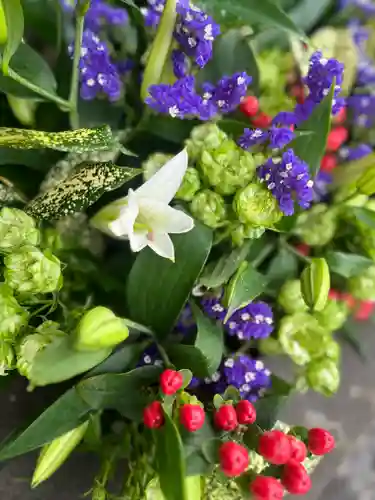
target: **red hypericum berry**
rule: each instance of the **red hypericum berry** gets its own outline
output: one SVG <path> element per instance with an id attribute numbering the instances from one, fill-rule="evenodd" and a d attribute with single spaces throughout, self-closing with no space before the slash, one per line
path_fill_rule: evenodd
<path id="1" fill-rule="evenodd" d="M 238 426 L 237 415 L 236 411 L 233 406 L 228 404 L 223 404 L 215 413 L 214 418 L 214 422 L 217 428 L 226 431 L 232 431 Z"/>
<path id="2" fill-rule="evenodd" d="M 353 309 L 355 307 L 356 303 L 356 301 L 354 297 L 349 293 L 343 293 L 340 295 L 340 299 L 344 302 L 345 302 L 349 309 Z"/>
<path id="3" fill-rule="evenodd" d="M 184 404 L 180 409 L 180 422 L 189 432 L 193 432 L 199 430 L 203 426 L 205 419 L 205 414 L 204 410 L 201 406 L 197 405 L 189 404 Z"/>
<path id="4" fill-rule="evenodd" d="M 315 455 L 321 456 L 331 452 L 335 447 L 335 440 L 332 434 L 328 431 L 324 429 L 320 428 L 314 428 L 309 430 L 308 435 L 308 447 L 311 452 Z"/>
<path id="5" fill-rule="evenodd" d="M 299 462 L 295 460 L 290 460 L 284 467 L 283 473 L 281 481 L 283 485 L 288 492 L 292 494 L 299 495 L 303 495 L 307 493 L 311 488 L 311 480 L 306 470 L 303 465 Z"/>
<path id="6" fill-rule="evenodd" d="M 331 289 L 330 288 L 328 295 L 328 297 L 329 299 L 338 301 L 340 298 L 340 294 L 337 290 Z"/>
<path id="7" fill-rule="evenodd" d="M 324 155 L 321 162 L 320 167 L 323 172 L 329 173 L 333 171 L 336 167 L 337 165 L 337 159 L 335 155 L 333 154 L 328 154 Z"/>
<path id="8" fill-rule="evenodd" d="M 295 84 L 297 85 L 293 85 L 290 90 L 290 94 L 297 100 L 297 102 L 301 104 L 304 103 L 305 99 L 305 90 L 303 86 L 301 85 Z"/>
<path id="9" fill-rule="evenodd" d="M 371 316 L 375 308 L 375 302 L 371 301 L 361 301 L 359 304 L 358 308 L 356 310 L 354 315 L 355 319 L 360 321 L 364 321 L 368 320 Z"/>
<path id="10" fill-rule="evenodd" d="M 240 476 L 247 468 L 249 464 L 249 457 L 248 450 L 243 446 L 231 441 L 222 444 L 219 450 L 220 463 L 221 469 L 225 475 L 229 477 L 233 477 Z"/>
<path id="11" fill-rule="evenodd" d="M 161 427 L 164 423 L 164 415 L 161 403 L 158 401 L 154 401 L 143 410 L 143 422 L 145 426 L 151 429 L 156 429 Z"/>
<path id="12" fill-rule="evenodd" d="M 240 109 L 242 113 L 249 117 L 253 117 L 254 116 L 258 113 L 259 109 L 259 103 L 258 99 L 254 96 L 248 96 L 243 99 L 243 100 L 240 105 Z"/>
<path id="13" fill-rule="evenodd" d="M 303 462 L 306 458 L 307 454 L 307 449 L 305 444 L 300 440 L 294 436 L 288 434 L 288 438 L 290 442 L 291 446 L 291 459 L 295 460 L 299 462 Z"/>
<path id="14" fill-rule="evenodd" d="M 307 256 L 310 254 L 310 250 L 311 250 L 309 245 L 302 243 L 295 246 L 296 250 L 302 255 Z"/>
<path id="15" fill-rule="evenodd" d="M 236 406 L 236 410 L 238 422 L 240 424 L 246 425 L 253 424 L 256 420 L 256 410 L 252 403 L 246 400 L 241 400 Z"/>
<path id="16" fill-rule="evenodd" d="M 160 387 L 162 392 L 166 395 L 173 395 L 182 387 L 183 383 L 183 378 L 182 374 L 174 370 L 170 369 L 165 369 L 160 376 Z"/>
<path id="17" fill-rule="evenodd" d="M 341 126 L 339 126 L 330 131 L 327 140 L 327 150 L 333 152 L 337 151 L 348 138 L 348 131 L 345 127 Z"/>
<path id="18" fill-rule="evenodd" d="M 338 125 L 344 123 L 346 119 L 347 115 L 347 112 L 346 107 L 342 107 L 339 112 L 335 115 L 334 115 L 332 120 L 334 124 Z"/>
<path id="19" fill-rule="evenodd" d="M 267 113 L 260 112 L 257 116 L 252 119 L 252 122 L 253 126 L 260 128 L 267 128 L 271 125 L 272 121 L 272 117 L 266 114 Z"/>
<path id="20" fill-rule="evenodd" d="M 252 482 L 250 485 L 250 491 L 254 500 L 281 500 L 284 495 L 284 489 L 280 482 L 276 478 L 269 476 L 258 475 Z"/>
<path id="21" fill-rule="evenodd" d="M 259 454 L 263 456 L 266 460 L 272 464 L 277 465 L 281 465 L 287 463 L 291 457 L 291 451 L 292 453 L 290 442 L 287 436 L 282 432 L 278 430 L 273 430 L 264 433 L 259 439 L 258 448 Z"/>

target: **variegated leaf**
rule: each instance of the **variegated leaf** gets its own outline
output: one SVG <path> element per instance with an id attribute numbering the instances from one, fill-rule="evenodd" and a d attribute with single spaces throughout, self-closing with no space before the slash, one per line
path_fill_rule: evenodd
<path id="1" fill-rule="evenodd" d="M 115 189 L 140 174 L 140 170 L 132 168 L 117 166 L 110 162 L 104 163 L 84 164 L 73 174 L 53 188 L 41 194 L 26 206 L 26 212 L 38 219 L 54 220 L 76 212 L 82 211 L 99 199 L 103 193 Z"/>

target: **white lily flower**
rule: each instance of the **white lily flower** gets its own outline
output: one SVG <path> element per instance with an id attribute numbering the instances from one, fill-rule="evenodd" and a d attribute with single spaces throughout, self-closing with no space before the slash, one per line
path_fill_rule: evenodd
<path id="1" fill-rule="evenodd" d="M 118 239 L 128 239 L 132 252 L 138 252 L 148 246 L 159 255 L 174 261 L 174 246 L 169 234 L 176 234 L 188 232 L 195 226 L 192 218 L 180 210 L 175 209 L 169 206 L 181 184 L 188 165 L 188 157 L 186 148 L 169 161 L 146 182 L 141 187 L 134 191 L 130 189 L 127 197 L 122 198 L 108 205 L 98 212 L 91 221 L 93 226 Z"/>

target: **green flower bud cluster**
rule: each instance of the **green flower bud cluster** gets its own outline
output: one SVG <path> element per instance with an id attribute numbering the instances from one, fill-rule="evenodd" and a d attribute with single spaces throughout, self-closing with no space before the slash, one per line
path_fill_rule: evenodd
<path id="1" fill-rule="evenodd" d="M 375 265 L 371 266 L 361 273 L 357 275 L 350 278 L 348 282 L 349 288 L 350 293 L 356 298 L 360 300 L 375 300 Z"/>
<path id="2" fill-rule="evenodd" d="M 209 189 L 204 189 L 195 195 L 190 205 L 190 209 L 193 216 L 202 221 L 203 223 L 212 228 L 217 228 L 222 226 L 226 223 L 227 211 L 224 198 L 220 195 Z"/>
<path id="3" fill-rule="evenodd" d="M 188 168 L 185 174 L 181 185 L 175 196 L 176 198 L 187 202 L 192 201 L 195 195 L 201 187 L 201 182 L 200 177 L 198 172 L 195 168 L 189 167 Z"/>
<path id="4" fill-rule="evenodd" d="M 40 238 L 40 233 L 36 226 L 34 219 L 21 210 L 14 208 L 9 208 L 5 207 L 0 210 L 0 252 L 10 252 L 14 249 L 23 245 L 38 245 Z"/>
<path id="5" fill-rule="evenodd" d="M 0 283 L 0 342 L 8 341 L 11 342 L 19 335 L 22 328 L 27 325 L 29 314 L 17 301 L 13 294 L 13 292 L 9 286 L 3 283 Z"/>
<path id="6" fill-rule="evenodd" d="M 156 152 L 150 155 L 147 160 L 142 163 L 142 167 L 143 175 L 145 181 L 149 180 L 159 169 L 173 157 L 173 155 Z"/>
<path id="7" fill-rule="evenodd" d="M 222 142 L 227 139 L 227 135 L 217 125 L 210 123 L 207 124 L 199 125 L 192 130 L 190 138 L 185 141 L 185 146 L 186 144 L 189 159 L 193 162 L 195 162 L 199 160 L 204 150 L 213 150 L 219 147 Z"/>
<path id="8" fill-rule="evenodd" d="M 282 214 L 278 207 L 277 201 L 267 189 L 260 184 L 252 183 L 238 191 L 234 199 L 233 206 L 234 210 L 238 217 L 239 221 L 245 224 L 251 224 L 255 226 L 267 227 L 273 225 L 281 219 Z"/>
<path id="9" fill-rule="evenodd" d="M 309 210 L 303 212 L 298 216 L 294 232 L 302 241 L 310 246 L 323 246 L 330 242 L 334 236 L 337 226 L 337 215 L 335 211 L 328 209 L 327 205 L 323 204 L 316 204 Z"/>

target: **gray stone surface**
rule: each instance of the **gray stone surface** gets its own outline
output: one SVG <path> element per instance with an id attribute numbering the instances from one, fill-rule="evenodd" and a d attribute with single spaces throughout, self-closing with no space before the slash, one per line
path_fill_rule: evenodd
<path id="1" fill-rule="evenodd" d="M 359 333 L 369 358 L 366 364 L 347 346 L 343 346 L 342 369 L 342 382 L 340 390 L 336 397 L 328 399 L 313 393 L 295 396 L 284 409 L 281 418 L 290 424 L 304 424 L 308 426 L 323 426 L 333 431 L 338 439 L 338 448 L 334 453 L 324 459 L 315 472 L 313 478 L 313 488 L 305 500 L 375 500 L 375 365 L 372 361 L 372 355 L 375 351 L 375 334 L 373 326 L 369 325 Z M 0 500 L 77 500 L 83 498 L 83 494 L 89 490 L 98 465 L 94 457 L 85 455 L 75 455 L 45 484 L 34 490 L 30 489 L 29 483 L 35 463 L 35 453 L 14 460 L 0 469 Z M 0 439 L 4 439 L 9 431 L 24 422 L 25 415 L 30 416 L 35 415 L 54 398 L 53 391 L 43 390 L 28 394 L 22 381 L 15 379 L 10 385 L 10 390 L 1 392 Z M 288 364 L 286 359 L 273 360 L 273 370 L 288 377 Z"/>

